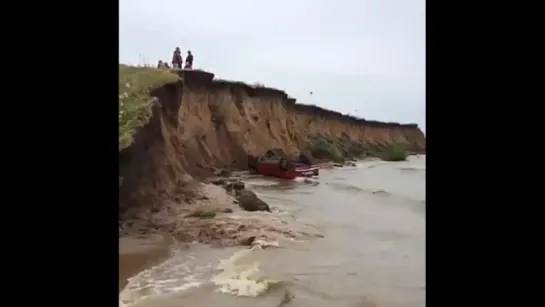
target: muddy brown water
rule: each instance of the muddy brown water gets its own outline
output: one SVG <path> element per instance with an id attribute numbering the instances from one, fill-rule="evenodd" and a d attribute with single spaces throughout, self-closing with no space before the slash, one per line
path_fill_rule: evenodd
<path id="1" fill-rule="evenodd" d="M 120 293 L 120 306 L 179 306 L 206 307 L 227 306 L 239 307 L 280 306 L 355 306 L 424 307 L 425 300 L 425 156 L 411 156 L 408 161 L 391 163 L 376 161 L 359 161 L 358 166 L 322 171 L 318 180 L 311 182 L 289 182 L 255 178 L 247 180 L 247 185 L 273 207 L 273 214 L 312 225 L 325 236 L 320 239 L 283 243 L 277 248 L 247 250 L 240 248 L 218 249 L 196 244 L 189 246 L 167 245 L 161 240 L 131 243 L 142 248 L 120 255 L 120 276 L 126 277 L 140 271 Z M 126 283 L 121 279 L 120 286 Z"/>

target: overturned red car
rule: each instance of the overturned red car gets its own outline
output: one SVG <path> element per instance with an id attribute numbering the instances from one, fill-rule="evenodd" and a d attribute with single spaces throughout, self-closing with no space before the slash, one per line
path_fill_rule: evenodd
<path id="1" fill-rule="evenodd" d="M 294 179 L 298 177 L 310 177 L 319 175 L 319 167 L 311 162 L 312 160 L 310 156 L 302 154 L 296 159 L 291 158 L 284 154 L 282 150 L 278 149 L 268 150 L 261 158 L 249 157 L 248 160 L 248 168 L 252 171 L 263 175 L 285 179 Z"/>

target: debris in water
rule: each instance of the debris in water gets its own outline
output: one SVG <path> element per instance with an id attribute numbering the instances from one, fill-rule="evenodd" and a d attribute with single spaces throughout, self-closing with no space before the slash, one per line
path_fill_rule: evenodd
<path id="1" fill-rule="evenodd" d="M 286 290 L 286 291 L 282 300 L 278 306 L 278 307 L 282 307 L 290 303 L 295 297 L 289 290 Z"/>

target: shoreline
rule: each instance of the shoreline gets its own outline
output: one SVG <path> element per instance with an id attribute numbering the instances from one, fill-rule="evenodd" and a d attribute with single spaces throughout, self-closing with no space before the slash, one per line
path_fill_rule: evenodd
<path id="1" fill-rule="evenodd" d="M 224 187 L 233 182 L 244 182 L 247 171 L 235 171 L 227 176 L 209 176 L 201 181 L 194 181 L 192 198 L 186 202 L 178 204 L 172 204 L 161 209 L 145 210 L 139 214 L 140 218 L 124 221 L 120 228 L 119 238 L 120 242 L 119 259 L 120 266 L 119 279 L 119 292 L 129 283 L 127 279 L 134 276 L 143 270 L 164 261 L 169 257 L 172 244 L 177 243 L 200 243 L 216 248 L 236 247 L 249 248 L 255 245 L 271 244 L 269 246 L 283 245 L 288 240 L 312 240 L 318 238 L 323 238 L 323 234 L 313 227 L 299 223 L 292 218 L 279 215 L 274 212 L 257 211 L 253 212 L 244 211 L 239 205 L 235 194 Z M 340 168 L 331 161 L 320 161 L 318 164 L 321 170 Z M 190 216 L 194 211 L 215 212 L 214 217 L 200 217 Z M 369 157 L 355 162 L 370 161 Z"/>
<path id="2" fill-rule="evenodd" d="M 285 241 L 300 239 L 305 241 L 324 236 L 315 228 L 304 224 L 291 215 L 279 214 L 250 189 L 246 188 L 244 175 L 250 161 L 274 151 L 279 150 L 291 157 L 308 154 L 322 170 L 353 164 L 352 158 L 385 153 L 401 147 L 404 154 L 425 153 L 426 141 L 425 136 L 416 124 L 404 124 L 367 120 L 316 106 L 299 103 L 285 92 L 268 87 L 215 79 L 211 72 L 185 71 L 182 80 L 167 82 L 174 76 L 165 71 L 120 65 L 119 98 L 120 113 L 119 156 L 119 233 L 120 291 L 127 283 L 127 278 L 168 257 L 173 243 L 199 243 L 219 248 L 230 247 L 250 247 L 276 241 L 281 247 Z"/>
<path id="3" fill-rule="evenodd" d="M 197 179 L 190 179 L 184 199 L 179 202 L 173 201 L 158 207 L 153 206 L 137 208 L 128 214 L 128 218 L 120 217 L 119 238 L 156 235 L 169 236 L 183 243 L 197 242 L 217 247 L 250 246 L 254 240 L 259 239 L 268 241 L 275 240 L 283 236 L 292 239 L 305 236 L 322 237 L 319 233 L 306 233 L 309 231 L 297 230 L 290 232 L 289 226 L 299 229 L 289 221 L 282 221 L 278 223 L 270 222 L 274 217 L 279 218 L 274 213 L 263 210 L 248 211 L 241 207 L 238 195 L 240 191 L 251 191 L 245 188 L 244 176 L 249 175 L 248 170 L 240 171 L 231 171 L 226 174 L 221 173 L 226 169 L 213 169 L 208 176 L 201 176 Z M 316 165 L 322 170 L 332 169 L 349 166 L 355 166 L 355 162 L 368 160 L 369 158 L 355 160 L 348 160 L 344 163 L 338 163 L 325 159 L 317 160 Z"/>
<path id="4" fill-rule="evenodd" d="M 187 202 L 168 205 L 158 209 L 142 208 L 131 218 L 121 221 L 119 232 L 120 247 L 119 252 L 119 293 L 128 285 L 128 279 L 136 275 L 143 270 L 168 259 L 172 244 L 177 243 L 187 244 L 198 243 L 217 248 L 235 247 L 250 248 L 256 245 L 265 246 L 274 246 L 283 245 L 288 240 L 321 238 L 323 236 L 317 229 L 297 222 L 291 218 L 278 215 L 274 212 L 259 211 L 249 212 L 240 208 L 236 197 L 225 188 L 225 184 L 229 185 L 230 180 L 237 182 L 243 182 L 242 175 L 247 172 L 234 172 L 234 176 L 225 177 L 209 176 L 201 181 L 195 183 L 192 197 Z M 195 217 L 191 214 L 198 211 L 207 212 L 215 212 L 213 217 Z M 207 183 L 221 178 L 222 184 Z M 323 163 L 324 167 L 333 168 L 332 163 Z"/>
<path id="5" fill-rule="evenodd" d="M 250 190 L 246 189 L 243 176 L 248 174 L 247 171 L 235 171 L 226 176 L 205 176 L 193 181 L 184 201 L 166 203 L 160 207 L 138 208 L 131 212 L 129 217 L 120 221 L 119 234 L 120 238 L 148 235 L 158 235 L 169 236 L 182 243 L 189 243 L 196 242 L 217 247 L 250 246 L 257 240 L 268 241 L 274 241 L 304 237 L 321 237 L 314 229 L 305 229 L 304 225 L 297 225 L 297 222 L 287 220 L 270 211 L 269 206 Z M 245 193 L 256 196 L 255 202 L 264 203 L 264 207 L 254 209 L 241 206 L 241 195 Z M 320 169 L 333 168 L 333 164 L 328 162 L 320 164 Z"/>

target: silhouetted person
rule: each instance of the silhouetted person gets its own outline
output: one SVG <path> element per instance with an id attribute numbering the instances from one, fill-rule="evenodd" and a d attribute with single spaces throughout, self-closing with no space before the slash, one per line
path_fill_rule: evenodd
<path id="1" fill-rule="evenodd" d="M 158 70 L 159 69 L 165 68 L 163 62 L 160 60 L 159 59 L 157 66 Z"/>
<path id="2" fill-rule="evenodd" d="M 192 69 L 193 61 L 193 56 L 191 52 L 192 51 L 188 51 L 188 54 L 186 58 L 186 63 L 184 68 L 188 69 Z"/>
<path id="3" fill-rule="evenodd" d="M 176 47 L 175 52 L 174 50 L 172 61 L 172 65 L 174 69 L 178 68 L 181 69 L 183 64 L 183 61 L 179 47 Z"/>

